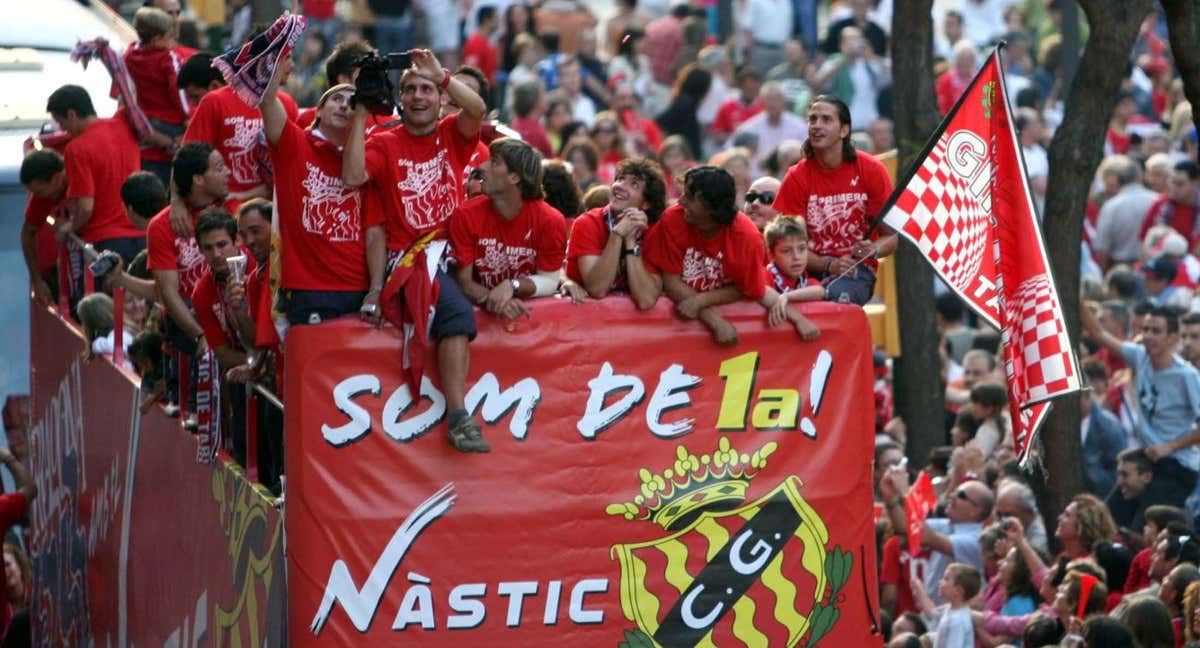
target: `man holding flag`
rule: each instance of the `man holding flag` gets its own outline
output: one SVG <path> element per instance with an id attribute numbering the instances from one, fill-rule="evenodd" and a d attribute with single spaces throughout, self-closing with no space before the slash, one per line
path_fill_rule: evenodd
<path id="1" fill-rule="evenodd" d="M 823 278 L 831 301 L 845 300 L 861 305 L 868 301 L 873 293 L 879 258 L 893 253 L 897 245 L 895 234 L 875 235 L 872 241 L 873 219 L 880 212 L 893 188 L 886 168 L 870 154 L 855 149 L 849 137 L 852 129 L 849 107 L 833 95 L 821 95 L 813 99 L 808 111 L 809 135 L 803 146 L 804 157 L 787 172 L 774 206 L 779 213 L 804 217 L 809 235 L 808 269 Z"/>
<path id="2" fill-rule="evenodd" d="M 1005 90 L 1003 70 L 997 48 L 931 138 L 923 152 L 882 211 L 881 221 L 915 244 L 945 282 L 989 325 L 1000 330 L 1016 450 L 1023 464 L 1028 459 L 1032 439 L 1048 410 L 1048 400 L 1080 390 L 1078 362 L 1072 349 L 1046 255 Z"/>

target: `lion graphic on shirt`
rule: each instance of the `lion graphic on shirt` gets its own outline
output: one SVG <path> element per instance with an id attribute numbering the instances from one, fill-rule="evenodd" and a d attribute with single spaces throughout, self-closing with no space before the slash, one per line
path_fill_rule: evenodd
<path id="1" fill-rule="evenodd" d="M 681 279 L 687 285 L 698 291 L 703 292 L 719 288 L 727 283 L 723 267 L 723 253 L 718 252 L 717 257 L 711 257 L 696 249 L 688 248 L 685 253 L 683 258 Z"/>
<path id="2" fill-rule="evenodd" d="M 530 274 L 533 270 L 536 253 L 534 248 L 509 245 L 494 238 L 480 239 L 479 244 L 483 249 L 483 253 L 475 264 L 476 269 L 484 286 L 491 288 L 505 280 L 521 275 Z"/>
<path id="3" fill-rule="evenodd" d="M 419 162 L 405 159 L 397 159 L 397 164 L 403 171 L 404 178 L 395 184 L 400 191 L 405 211 L 404 216 L 409 225 L 417 231 L 423 231 L 438 226 L 450 216 L 458 201 L 458 194 L 455 190 L 457 174 L 451 167 L 445 151 L 438 151 L 436 156 L 428 160 Z"/>
<path id="4" fill-rule="evenodd" d="M 234 135 L 222 141 L 222 146 L 225 150 L 226 160 L 233 178 L 237 182 L 243 184 L 259 184 L 261 180 L 257 161 L 254 155 L 254 147 L 258 145 L 259 134 L 262 130 L 262 118 L 249 119 L 243 116 L 230 116 L 225 118 L 224 125 L 233 127 Z"/>
<path id="5" fill-rule="evenodd" d="M 306 162 L 307 176 L 301 184 L 306 193 L 302 200 L 302 224 L 307 232 L 320 235 L 333 242 L 359 241 L 361 233 L 359 190 L 347 188 L 340 177 L 330 176 L 310 162 Z"/>
<path id="6" fill-rule="evenodd" d="M 860 240 L 866 231 L 868 220 L 866 212 L 867 195 L 861 191 L 829 195 L 810 195 L 807 207 L 807 222 L 813 251 L 822 254 L 848 254 L 854 242 Z"/>

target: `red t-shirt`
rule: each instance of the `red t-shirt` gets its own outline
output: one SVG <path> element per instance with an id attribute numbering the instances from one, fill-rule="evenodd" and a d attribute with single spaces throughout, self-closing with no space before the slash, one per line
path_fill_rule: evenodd
<path id="1" fill-rule="evenodd" d="M 619 151 L 609 151 L 600 158 L 597 171 L 597 176 L 603 183 L 610 184 L 615 180 L 617 165 L 627 157 Z"/>
<path id="2" fill-rule="evenodd" d="M 880 585 L 894 585 L 897 590 L 896 617 L 906 612 L 918 612 L 910 586 L 910 564 L 913 559 L 907 550 L 901 546 L 899 536 L 893 536 L 884 542 L 880 578 Z M 924 551 L 918 557 L 918 561 L 928 557 L 928 552 Z"/>
<path id="3" fill-rule="evenodd" d="M 656 274 L 667 273 L 679 275 L 684 283 L 697 291 L 707 292 L 731 283 L 749 299 L 759 300 L 765 292 L 762 268 L 766 254 L 762 236 L 749 218 L 739 212 L 730 226 L 721 228 L 717 235 L 707 238 L 695 227 L 687 223 L 684 217 L 684 208 L 680 205 L 673 205 L 664 211 L 658 223 L 645 238 L 644 260 L 649 271 Z"/>
<path id="4" fill-rule="evenodd" d="M 368 287 L 369 279 L 366 262 L 365 228 L 378 223 L 364 224 L 363 191 L 346 187 L 342 180 L 342 151 L 315 131 L 302 129 L 293 122 L 285 125 L 277 145 L 270 150 L 277 186 L 290 189 L 276 192 L 276 207 L 282 244 L 281 256 L 282 286 L 289 289 L 328 291 L 365 291 Z"/>
<path id="5" fill-rule="evenodd" d="M 276 347 L 280 342 L 272 317 L 273 296 L 270 287 L 270 276 L 267 265 L 262 265 L 250 274 L 250 279 L 247 284 L 247 299 L 252 309 L 252 316 L 255 326 L 255 346 L 260 347 Z"/>
<path id="6" fill-rule="evenodd" d="M 486 77 L 490 83 L 494 83 L 496 70 L 498 62 L 498 54 L 496 46 L 490 42 L 486 34 L 481 31 L 477 31 L 468 38 L 463 47 L 462 53 L 463 57 L 463 63 L 480 69 Z"/>
<path id="7" fill-rule="evenodd" d="M 763 271 L 763 276 L 765 285 L 770 286 L 781 293 L 802 287 L 819 286 L 820 282 L 813 278 L 811 278 L 805 273 L 795 278 L 790 278 L 776 267 L 773 261 L 764 266 Z"/>
<path id="8" fill-rule="evenodd" d="M 1187 205 L 1174 202 L 1168 195 L 1162 195 L 1157 198 L 1148 209 L 1138 234 L 1139 240 L 1144 240 L 1150 228 L 1158 224 L 1168 225 L 1181 235 L 1188 239 L 1188 249 L 1194 249 L 1200 238 L 1200 206 L 1194 205 Z"/>
<path id="9" fill-rule="evenodd" d="M 228 187 L 231 193 L 243 192 L 264 183 L 260 161 L 256 153 L 262 131 L 262 120 L 260 110 L 245 103 L 229 85 L 205 94 L 195 110 L 183 139 L 185 143 L 195 141 L 206 142 L 220 152 L 230 171 Z M 283 92 L 279 92 L 279 96 L 289 120 L 294 122 L 299 114 L 295 102 Z"/>
<path id="10" fill-rule="evenodd" d="M 583 281 L 578 262 L 579 258 L 585 256 L 600 256 L 606 247 L 611 231 L 608 220 L 607 207 L 598 207 L 583 213 L 572 221 L 566 254 L 566 270 L 568 278 L 582 285 Z M 618 267 L 617 274 L 611 287 L 615 291 L 628 291 L 628 281 L 623 265 Z"/>
<path id="11" fill-rule="evenodd" d="M 144 236 L 145 232 L 134 226 L 127 217 L 120 193 L 121 185 L 127 177 L 141 168 L 140 154 L 137 142 L 127 122 L 115 119 L 97 119 L 67 144 L 64 155 L 68 181 L 67 200 L 90 197 L 94 200 L 92 216 L 77 234 L 85 241 L 91 243 L 112 239 Z"/>
<path id="12" fill-rule="evenodd" d="M 476 148 L 478 137 L 464 138 L 457 129 L 457 115 L 450 115 L 440 121 L 432 134 L 416 137 L 403 127 L 375 134 L 366 141 L 366 169 L 384 211 L 389 250 L 404 251 L 419 238 L 430 231 L 441 227 L 463 200 L 464 194 L 462 173 Z"/>
<path id="13" fill-rule="evenodd" d="M 38 226 L 36 241 L 36 248 L 39 270 L 44 273 L 53 270 L 56 266 L 58 247 L 56 242 L 54 230 L 46 221 L 46 216 L 53 215 L 56 220 L 61 217 L 65 217 L 65 201 L 40 198 L 29 193 L 25 216 L 25 223 Z"/>
<path id="14" fill-rule="evenodd" d="M 871 155 L 858 151 L 856 161 L 844 163 L 833 169 L 825 169 L 814 159 L 806 158 L 794 165 L 786 175 L 774 205 L 778 213 L 802 217 L 806 220 L 810 251 L 827 256 L 848 256 L 853 243 L 862 239 L 870 227 L 872 219 L 881 209 L 892 191 L 892 183 L 885 167 Z M 878 265 L 877 259 L 869 259 L 863 263 L 874 271 Z M 871 238 L 878 238 L 878 228 Z"/>
<path id="15" fill-rule="evenodd" d="M 732 134 L 743 122 L 763 111 L 763 103 L 760 97 L 750 104 L 745 104 L 739 96 L 722 103 L 719 107 L 711 127 L 712 132 L 723 134 Z"/>
<path id="16" fill-rule="evenodd" d="M 197 321 L 201 325 L 209 347 L 215 349 L 227 344 L 237 348 L 246 348 L 239 333 L 231 324 L 234 314 L 231 308 L 227 306 L 223 300 L 223 293 L 226 285 L 224 281 L 218 282 L 209 267 L 199 281 L 191 296 Z M 241 251 L 247 258 L 246 276 L 250 278 L 256 269 L 254 259 L 246 250 Z M 247 304 L 253 304 L 247 292 Z"/>
<path id="17" fill-rule="evenodd" d="M 527 118 L 517 117 L 512 122 L 511 127 L 520 135 L 523 140 L 535 148 L 547 159 L 554 157 L 554 150 L 548 138 L 546 130 L 538 120 Z"/>
<path id="18" fill-rule="evenodd" d="M 450 220 L 449 227 L 454 256 L 460 266 L 473 264 L 480 283 L 489 289 L 506 280 L 560 269 L 564 262 L 567 233 L 566 220 L 560 212 L 542 200 L 526 200 L 515 218 L 506 222 L 494 208 L 489 197 L 480 195 L 461 205 Z"/>
<path id="19" fill-rule="evenodd" d="M 139 43 L 131 43 L 123 56 L 123 60 L 136 89 L 138 105 L 147 117 L 182 126 L 187 117 L 188 105 L 186 97 L 177 84 L 178 71 L 186 58 L 174 49 L 152 48 L 143 46 Z"/>
<path id="20" fill-rule="evenodd" d="M 170 204 L 150 220 L 147 230 L 148 270 L 176 270 L 179 275 L 179 295 L 190 298 L 203 275 L 208 272 L 208 266 L 194 237 L 179 237 L 172 228 L 169 217 Z M 193 226 L 198 221 L 200 210 L 191 210 Z"/>
<path id="21" fill-rule="evenodd" d="M 971 79 L 961 79 L 954 70 L 950 69 L 943 73 L 937 80 L 935 89 L 936 99 L 940 113 L 944 115 L 949 112 L 962 94 L 966 91 Z"/>
<path id="22" fill-rule="evenodd" d="M 318 20 L 326 20 L 334 17 L 335 13 L 335 0 L 302 0 L 301 5 L 301 10 L 304 15 L 310 18 Z"/>

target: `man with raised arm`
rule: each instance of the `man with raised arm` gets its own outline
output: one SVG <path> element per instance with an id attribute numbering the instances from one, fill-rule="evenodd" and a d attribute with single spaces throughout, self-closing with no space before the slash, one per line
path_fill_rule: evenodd
<path id="1" fill-rule="evenodd" d="M 573 221 L 567 249 L 566 275 L 569 280 L 580 286 L 593 298 L 601 299 L 611 291 L 628 292 L 641 310 L 652 308 L 661 293 L 661 282 L 657 276 L 647 271 L 642 259 L 642 242 L 645 235 L 657 222 L 666 207 L 666 183 L 660 166 L 655 162 L 641 158 L 629 158 L 618 163 L 612 189 L 612 201 L 606 206 L 587 211 Z"/>
<path id="2" fill-rule="evenodd" d="M 737 342 L 737 330 L 712 307 L 746 298 L 754 300 L 768 310 L 768 321 L 773 326 L 787 319 L 805 341 L 815 339 L 820 331 L 811 321 L 789 307 L 778 291 L 765 285 L 763 271 L 766 255 L 762 236 L 749 218 L 735 209 L 735 181 L 725 170 L 709 166 L 691 168 L 684 177 L 684 188 L 678 204 L 667 209 L 647 238 L 645 260 L 650 271 L 662 277 L 663 291 L 676 303 L 676 312 L 686 319 L 698 319 L 705 324 L 718 344 L 731 345 Z"/>
<path id="3" fill-rule="evenodd" d="M 1126 342 L 1117 338 L 1101 326 L 1089 307 L 1081 305 L 1081 326 L 1088 337 L 1114 354 L 1120 354 L 1134 373 L 1139 409 L 1135 432 L 1153 466 L 1154 477 L 1149 489 L 1154 500 L 1181 507 L 1195 488 L 1200 470 L 1200 433 L 1197 429 L 1197 422 L 1200 418 L 1200 373 L 1175 353 L 1179 342 L 1179 316 L 1171 307 L 1153 307 L 1141 322 L 1141 343 Z"/>
<path id="4" fill-rule="evenodd" d="M 278 92 L 280 81 L 288 75 L 293 64 L 287 56 L 268 88 L 259 107 L 275 173 L 276 202 L 281 242 L 281 286 L 288 291 L 287 317 L 291 324 L 313 324 L 362 311 L 373 317 L 378 312 L 379 294 L 383 285 L 386 240 L 379 213 L 369 222 L 365 221 L 362 191 L 356 186 L 347 186 L 343 179 L 343 153 L 350 133 L 352 86 L 346 84 L 334 85 L 322 95 L 317 105 L 317 115 L 310 130 L 305 130 L 289 119 Z"/>
<path id="5" fill-rule="evenodd" d="M 412 50 L 413 66 L 402 73 L 399 100 L 405 114 L 402 127 L 373 134 L 369 141 L 364 135 L 367 110 L 361 103 L 355 107 L 344 152 L 342 178 L 347 186 L 356 187 L 366 184 L 385 214 L 386 253 L 373 252 L 369 264 L 379 264 L 386 254 L 389 267 L 413 248 L 427 249 L 429 242 L 446 240 L 445 222 L 464 198 L 461 174 L 475 149 L 485 111 L 484 100 L 442 66 L 430 50 Z M 478 424 L 465 408 L 465 385 L 469 364 L 469 342 L 476 334 L 473 309 L 454 280 L 441 270 L 433 280 L 437 287 L 437 302 L 430 333 L 437 341 L 437 363 L 449 411 L 450 442 L 462 452 L 489 452 Z M 442 92 L 446 92 L 462 110 L 439 120 Z"/>

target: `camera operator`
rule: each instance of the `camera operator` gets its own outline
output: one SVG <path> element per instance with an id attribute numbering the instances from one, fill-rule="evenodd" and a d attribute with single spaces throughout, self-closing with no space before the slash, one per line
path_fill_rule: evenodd
<path id="1" fill-rule="evenodd" d="M 476 147 L 486 108 L 483 100 L 474 91 L 443 68 L 430 50 L 411 50 L 412 66 L 401 75 L 399 100 L 403 110 L 402 127 L 373 134 L 369 141 L 364 136 L 367 108 L 361 100 L 364 89 L 380 83 L 364 68 L 357 79 L 356 104 L 344 153 L 343 178 L 347 185 L 355 187 L 370 183 L 368 190 L 376 193 L 384 212 L 384 227 L 387 234 L 387 254 L 393 262 L 428 233 L 445 240 L 445 222 L 463 199 L 462 173 Z M 451 442 L 461 451 L 487 452 L 490 448 L 482 438 L 480 427 L 464 408 L 465 384 L 469 361 L 468 341 L 475 336 L 474 307 L 466 300 L 456 282 L 443 271 L 437 274 L 437 302 L 431 333 L 438 342 L 437 358 L 450 416 Z M 439 120 L 443 90 L 462 110 Z M 372 267 L 382 259 L 368 259 Z M 373 283 L 371 292 L 382 287 Z"/>

